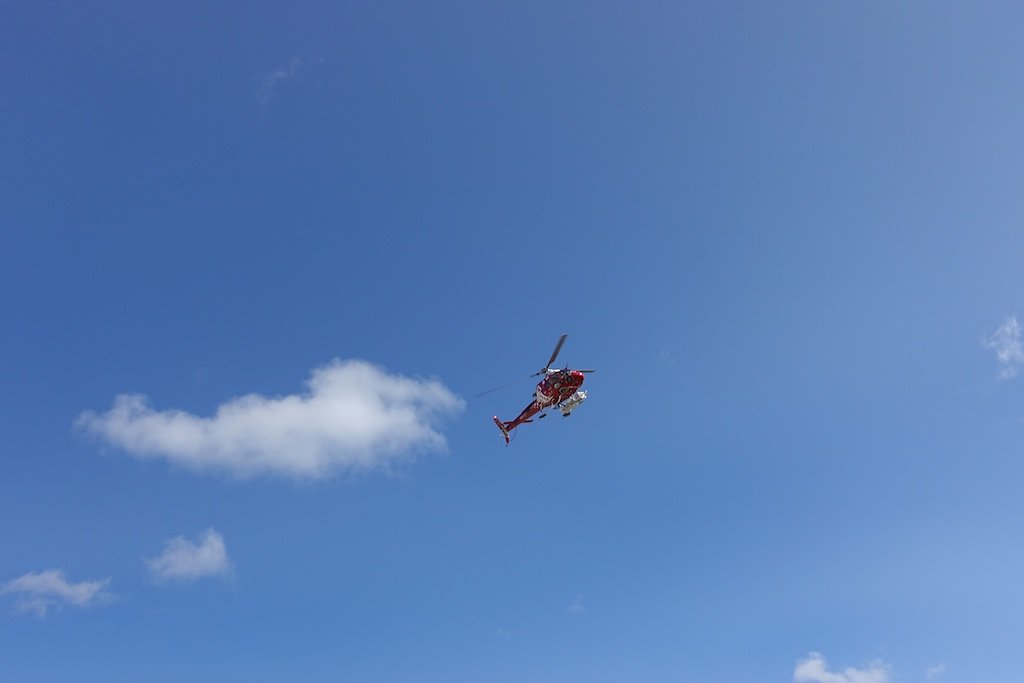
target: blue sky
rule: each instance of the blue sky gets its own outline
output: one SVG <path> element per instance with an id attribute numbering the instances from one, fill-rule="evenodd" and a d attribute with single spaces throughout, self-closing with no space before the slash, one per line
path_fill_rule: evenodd
<path id="1" fill-rule="evenodd" d="M 1024 359 L 1017 316 L 1024 314 L 1022 10 L 1016 3 L 884 2 L 219 4 L 9 3 L 1 9 L 0 302 L 6 333 L 0 336 L 0 672 L 15 681 L 676 681 L 834 683 L 967 682 L 1014 679 L 1024 621 L 1022 518 Z M 529 381 L 562 332 L 570 335 L 558 363 L 590 368 L 588 401 L 572 416 L 524 426 L 507 449 L 490 416 L 514 417 L 529 400 Z M 474 394 L 520 376 L 522 384 L 479 398 Z"/>

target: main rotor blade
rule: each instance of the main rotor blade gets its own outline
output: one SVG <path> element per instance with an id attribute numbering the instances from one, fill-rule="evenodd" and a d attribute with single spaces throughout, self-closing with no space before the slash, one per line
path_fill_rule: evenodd
<path id="1" fill-rule="evenodd" d="M 521 378 L 517 380 L 495 387 L 474 395 L 473 398 L 478 398 L 495 392 L 512 386 L 520 383 L 529 378 L 529 377 L 525 378 Z"/>
<path id="2" fill-rule="evenodd" d="M 550 368 L 556 359 L 568 335 L 566 334 L 561 335 L 549 360 L 546 366 L 545 365 L 544 371 Z"/>
<path id="3" fill-rule="evenodd" d="M 597 370 L 591 369 L 580 369 L 582 370 L 578 370 L 578 372 L 585 373 L 592 373 L 596 371 Z"/>

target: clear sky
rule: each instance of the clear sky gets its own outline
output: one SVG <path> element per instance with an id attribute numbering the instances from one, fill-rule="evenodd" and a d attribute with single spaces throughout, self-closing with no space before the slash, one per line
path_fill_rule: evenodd
<path id="1" fill-rule="evenodd" d="M 1024 372 L 1018 315 L 1024 315 L 1024 43 L 1018 2 L 781 2 L 235 3 L 5 2 L 0 10 L 0 434 L 0 679 L 7 681 L 534 681 L 746 683 L 972 683 L 1020 678 L 1024 623 Z M 531 381 L 561 333 L 570 334 L 558 364 L 596 368 L 577 413 L 523 426 L 507 448 L 490 417 L 513 418 L 530 399 Z M 520 377 L 519 385 L 478 398 L 474 394 Z"/>

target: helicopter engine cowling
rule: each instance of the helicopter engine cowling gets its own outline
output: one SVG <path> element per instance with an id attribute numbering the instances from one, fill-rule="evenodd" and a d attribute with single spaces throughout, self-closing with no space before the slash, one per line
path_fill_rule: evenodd
<path id="1" fill-rule="evenodd" d="M 586 391 L 578 390 L 559 406 L 564 417 L 568 417 L 572 412 L 574 410 L 581 405 L 587 396 Z"/>

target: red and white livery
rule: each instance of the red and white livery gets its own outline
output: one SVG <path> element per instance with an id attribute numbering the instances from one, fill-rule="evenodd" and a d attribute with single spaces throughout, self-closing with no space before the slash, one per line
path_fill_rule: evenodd
<path id="1" fill-rule="evenodd" d="M 540 414 L 538 419 L 546 417 L 546 410 L 553 407 L 559 409 L 564 417 L 568 417 L 587 397 L 587 393 L 580 388 L 584 381 L 586 373 L 590 373 L 594 370 L 550 369 L 567 337 L 564 333 L 559 339 L 547 365 L 532 376 L 544 375 L 542 380 L 537 385 L 532 402 L 513 420 L 504 422 L 494 415 L 493 420 L 501 432 L 507 445 L 510 441 L 510 432 L 518 426 L 533 421 L 534 416 Z"/>

